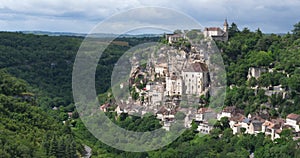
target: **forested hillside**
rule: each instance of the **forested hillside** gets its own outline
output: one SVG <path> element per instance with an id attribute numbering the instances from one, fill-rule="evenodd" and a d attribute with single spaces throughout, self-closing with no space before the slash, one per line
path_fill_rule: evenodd
<path id="1" fill-rule="evenodd" d="M 74 111 L 72 92 L 72 74 L 73 64 L 78 49 L 84 37 L 56 36 L 38 35 L 18 33 L 2 32 L 0 34 L 0 69 L 5 69 L 10 73 L 20 78 L 25 80 L 34 88 L 33 91 L 39 96 L 38 98 L 39 106 L 45 109 L 50 108 L 64 106 L 66 111 Z M 158 41 L 157 36 L 152 38 L 124 38 L 116 39 L 116 42 L 109 46 L 105 51 L 97 69 L 96 80 L 97 78 L 96 87 L 98 93 L 104 93 L 110 88 L 110 75 L 113 68 L 114 64 L 122 54 L 132 46 L 145 42 Z M 120 41 L 129 43 L 129 45 L 120 45 Z"/>
<path id="2" fill-rule="evenodd" d="M 225 43 L 219 42 L 217 43 L 221 51 L 226 65 L 227 75 L 227 84 L 232 87 L 227 89 L 226 106 L 233 106 L 233 105 L 245 110 L 246 114 L 250 113 L 266 111 L 273 116 L 280 116 L 284 117 L 290 113 L 300 113 L 300 60 L 300 52 L 299 45 L 300 39 L 298 35 L 299 33 L 299 24 L 296 24 L 292 34 L 289 33 L 285 35 L 263 34 L 259 29 L 252 33 L 249 29 L 245 28 L 240 32 L 234 22 L 230 28 L 230 37 L 229 41 Z M 254 68 L 264 70 L 266 70 L 256 77 L 247 78 L 249 72 L 249 68 Z M 283 88 L 282 93 L 277 93 L 267 96 L 267 92 L 273 93 L 274 86 L 275 87 Z"/>
<path id="3" fill-rule="evenodd" d="M 35 95 L 28 91 L 29 88 L 27 83 L 23 80 L 14 77 L 2 70 L 0 70 L 0 117 L 1 115 L 0 124 L 0 157 L 49 157 L 53 156 L 58 157 L 78 157 L 84 150 L 80 143 L 77 143 L 71 131 L 70 127 L 66 126 L 47 115 L 47 113 L 41 110 L 41 108 L 37 107 Z"/>

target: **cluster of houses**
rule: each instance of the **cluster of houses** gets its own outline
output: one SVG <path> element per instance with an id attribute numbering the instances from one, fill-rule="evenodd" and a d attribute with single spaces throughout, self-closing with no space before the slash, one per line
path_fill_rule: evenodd
<path id="1" fill-rule="evenodd" d="M 155 62 L 148 64 L 148 68 L 143 70 L 141 68 L 137 74 L 141 74 L 148 80 L 144 88 L 140 89 L 133 82 L 132 84 L 141 99 L 137 99 L 135 103 L 140 105 L 141 109 L 141 113 L 151 112 L 157 115 L 157 118 L 161 120 L 164 128 L 168 130 L 170 126 L 175 120 L 175 115 L 178 111 L 191 115 L 197 111 L 192 112 L 180 106 L 182 98 L 192 97 L 190 98 L 198 98 L 197 104 L 201 95 L 207 95 L 209 87 L 209 77 L 208 68 L 203 55 L 200 52 L 194 51 L 187 52 L 183 50 L 170 49 L 162 48 L 161 52 L 167 52 L 168 55 L 167 60 L 156 59 Z M 187 114 L 185 126 L 189 127 L 192 120 Z M 131 80 L 135 81 L 135 75 L 132 75 L 133 79 Z M 128 109 L 127 111 L 132 111 L 132 109 Z M 126 107 L 132 107 L 131 105 Z"/>
<path id="2" fill-rule="evenodd" d="M 230 127 L 234 134 L 244 133 L 253 134 L 263 133 L 268 136 L 273 140 L 277 138 L 280 138 L 280 134 L 283 129 L 291 129 L 294 135 L 294 139 L 298 139 L 300 136 L 300 128 L 299 130 L 300 122 L 300 115 L 296 114 L 291 114 L 287 115 L 286 119 L 280 118 L 273 119 L 268 116 L 268 114 L 260 114 L 254 115 L 248 114 L 248 116 L 244 116 L 244 111 L 233 106 L 229 107 L 225 107 L 221 112 L 217 114 L 217 120 L 221 120 L 221 118 L 226 117 L 228 118 Z M 208 134 L 214 127 L 213 123 L 209 123 L 207 118 L 212 118 L 211 115 L 215 115 L 214 109 L 207 108 L 200 108 L 197 113 L 195 121 L 199 124 L 197 130 L 201 133 Z"/>
<path id="3" fill-rule="evenodd" d="M 156 58 L 152 55 L 145 68 L 140 66 L 139 60 L 131 60 L 132 67 L 130 75 L 129 83 L 120 83 L 121 90 L 125 84 L 129 84 L 135 96 L 130 96 L 125 100 L 121 100 L 115 109 L 118 115 L 123 113 L 144 115 L 143 114 L 151 112 L 161 121 L 164 129 L 169 130 L 171 125 L 176 121 L 176 113 L 181 112 L 185 114 L 185 127 L 190 129 L 193 119 L 198 125 L 197 131 L 204 134 L 209 134 L 214 127 L 215 120 L 221 120 L 221 118 L 226 117 L 229 119 L 229 124 L 234 134 L 243 133 L 253 134 L 262 133 L 269 136 L 273 140 L 280 137 L 282 130 L 287 128 L 292 129 L 296 139 L 300 134 L 299 124 L 300 122 L 300 115 L 294 114 L 290 114 L 284 119 L 280 118 L 272 119 L 266 114 L 250 114 L 247 116 L 244 115 L 244 111 L 235 107 L 227 107 L 217 114 L 215 110 L 208 108 L 192 108 L 189 106 L 195 103 L 199 105 L 201 104 L 200 96 L 205 96 L 209 93 L 210 85 L 207 59 L 207 55 L 204 48 L 200 48 L 192 44 L 190 49 L 182 49 L 163 47 L 159 49 Z M 223 29 L 215 27 L 204 28 L 203 33 L 204 37 L 224 41 L 228 41 L 228 25 L 227 20 L 225 20 Z M 171 46 L 175 43 L 188 38 L 184 32 L 180 34 L 167 34 L 165 38 Z M 248 79 L 253 77 L 257 79 L 261 74 L 267 70 L 260 68 L 249 68 Z M 107 112 L 112 103 L 106 103 L 101 106 L 100 110 Z M 278 87 L 272 87 L 279 91 L 283 91 Z"/>
<path id="4" fill-rule="evenodd" d="M 124 87 L 124 85 L 129 85 L 132 94 L 126 99 L 126 98 L 119 103 L 115 110 L 118 114 L 125 113 L 142 116 L 146 113 L 152 113 L 156 115 L 158 119 L 160 119 L 164 129 L 168 130 L 170 126 L 175 120 L 176 113 L 180 112 L 184 113 L 186 117 L 184 126 L 189 127 L 198 109 L 189 108 L 191 104 L 199 104 L 200 96 L 208 96 L 210 86 L 209 81 L 209 73 L 207 59 L 206 48 L 202 48 L 192 44 L 189 49 L 183 49 L 175 47 L 172 47 L 172 43 L 180 41 L 180 39 L 187 38 L 184 33 L 182 34 L 165 35 L 168 41 L 171 46 L 164 46 L 158 49 L 155 53 L 151 54 L 145 66 L 141 66 L 140 60 L 135 56 L 130 60 L 131 64 L 131 69 L 129 81 L 128 83 L 121 83 L 120 88 Z M 99 109 L 106 112 L 112 104 L 103 104 Z M 189 102 L 182 103 L 182 100 Z M 182 107 L 183 103 L 186 107 Z"/>
<path id="5" fill-rule="evenodd" d="M 186 115 L 185 122 L 185 126 L 189 127 L 197 112 L 197 108 L 190 108 L 189 105 L 195 104 L 199 104 L 200 96 L 204 96 L 208 95 L 210 86 L 209 82 L 208 61 L 207 62 L 208 55 L 206 51 L 207 48 L 203 48 L 196 45 L 191 45 L 189 49 L 162 47 L 158 52 L 156 58 L 150 58 L 146 68 L 141 68 L 141 63 L 135 56 L 131 61 L 132 66 L 129 83 L 125 83 L 121 83 L 120 87 L 127 84 L 133 89 L 134 97 L 132 94 L 127 100 L 121 100 L 115 110 L 118 114 L 125 113 L 142 115 L 148 112 L 154 113 L 164 126 L 164 128 L 168 130 L 172 122 L 174 122 L 176 112 L 182 112 Z M 206 38 L 211 38 L 217 40 L 228 41 L 228 25 L 227 20 L 225 20 L 223 29 L 216 27 L 203 28 L 203 36 Z M 164 35 L 170 46 L 189 39 L 186 35 L 187 31 L 182 33 Z M 112 104 L 103 104 L 99 109 L 106 112 Z M 182 100 L 187 100 L 185 109 L 182 105 L 183 104 Z M 140 86 L 146 84 L 145 87 Z"/>

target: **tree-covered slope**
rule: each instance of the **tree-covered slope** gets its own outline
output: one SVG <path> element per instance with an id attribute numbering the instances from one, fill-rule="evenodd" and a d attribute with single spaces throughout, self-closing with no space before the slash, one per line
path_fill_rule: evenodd
<path id="1" fill-rule="evenodd" d="M 46 112 L 42 111 L 39 107 L 36 106 L 34 94 L 27 92 L 28 87 L 25 81 L 16 78 L 8 74 L 8 73 L 0 69 L 0 117 L 1 115 L 0 124 L 0 157 L 52 157 L 50 156 L 59 157 L 78 157 L 80 151 L 82 151 L 82 146 L 76 142 L 72 133 L 70 127 L 58 122 L 51 117 L 48 116 Z"/>

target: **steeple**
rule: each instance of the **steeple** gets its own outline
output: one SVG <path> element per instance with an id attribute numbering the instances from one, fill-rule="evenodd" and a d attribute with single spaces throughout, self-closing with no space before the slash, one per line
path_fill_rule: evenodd
<path id="1" fill-rule="evenodd" d="M 228 27 L 229 27 L 227 20 L 227 19 L 226 17 L 223 27 L 224 25 L 223 31 L 226 32 L 228 31 Z"/>

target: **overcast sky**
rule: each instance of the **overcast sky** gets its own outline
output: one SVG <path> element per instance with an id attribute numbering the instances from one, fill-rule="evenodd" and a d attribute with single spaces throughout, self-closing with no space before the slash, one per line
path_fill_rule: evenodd
<path id="1" fill-rule="evenodd" d="M 68 32 L 87 33 L 99 22 L 116 14 L 136 7 L 153 6 L 170 8 L 184 13 L 194 18 L 203 26 L 217 26 L 222 27 L 225 18 L 227 18 L 229 23 L 235 22 L 240 29 L 247 27 L 253 30 L 260 28 L 263 32 L 270 33 L 285 33 L 292 30 L 294 24 L 300 21 L 300 0 L 216 0 L 118 0 L 66 0 L 24 0 L 20 1 L 14 0 L 0 0 L 0 31 L 17 31 L 34 30 L 58 32 Z"/>

